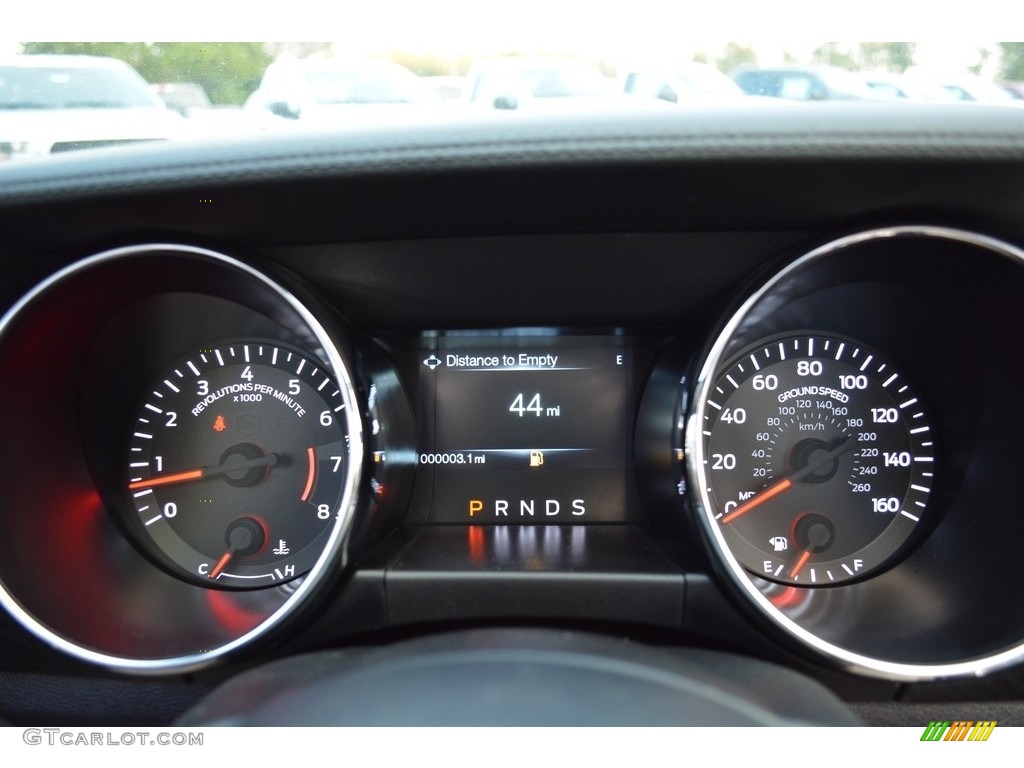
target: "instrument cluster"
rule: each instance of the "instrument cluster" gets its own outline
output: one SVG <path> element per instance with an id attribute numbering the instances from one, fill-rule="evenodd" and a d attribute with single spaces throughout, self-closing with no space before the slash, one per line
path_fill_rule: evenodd
<path id="1" fill-rule="evenodd" d="M 187 245 L 155 244 L 116 249 L 88 258 L 47 279 L 11 309 L 0 325 L 4 419 L 8 440 L 45 473 L 9 461 L 0 471 L 8 496 L 8 534 L 0 538 L 0 601 L 26 628 L 69 655 L 122 671 L 152 674 L 199 669 L 278 636 L 330 602 L 392 531 L 420 529 L 467 537 L 471 568 L 528 531 L 551 531 L 559 557 L 505 559 L 505 569 L 571 571 L 602 556 L 587 551 L 586 533 L 640 529 L 705 553 L 716 581 L 782 641 L 846 669 L 886 679 L 921 680 L 985 673 L 1024 658 L 1024 606 L 1003 598 L 1024 586 L 1014 551 L 1024 528 L 1011 480 L 1022 461 L 1020 383 L 1024 378 L 1020 315 L 1024 253 L 1012 245 L 960 230 L 910 226 L 863 232 L 821 246 L 738 289 L 732 306 L 702 329 L 559 327 L 355 330 L 329 294 L 270 264 Z"/>

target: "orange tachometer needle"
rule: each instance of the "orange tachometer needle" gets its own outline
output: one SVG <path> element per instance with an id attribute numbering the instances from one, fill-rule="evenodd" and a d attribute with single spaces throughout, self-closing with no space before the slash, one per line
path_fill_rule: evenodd
<path id="1" fill-rule="evenodd" d="M 790 572 L 790 577 L 795 578 L 810 558 L 812 554 L 812 550 L 807 548 L 800 556 Z"/>
<path id="2" fill-rule="evenodd" d="M 792 487 L 792 483 L 789 478 L 786 478 L 774 484 L 737 507 L 720 521 L 724 524 L 727 524 L 750 511 L 768 500 Z"/>
<path id="3" fill-rule="evenodd" d="M 128 487 L 132 490 L 154 487 L 164 485 L 190 481 L 202 478 L 204 474 L 203 468 L 187 471 L 134 482 L 130 483 Z"/>
<path id="4" fill-rule="evenodd" d="M 261 467 L 272 467 L 278 465 L 279 455 L 275 453 L 270 453 L 256 458 L 240 461 L 230 461 L 222 464 L 194 469 L 148 479 L 130 482 L 128 486 L 129 490 L 136 490 L 197 480 L 208 477 L 246 470 Z"/>

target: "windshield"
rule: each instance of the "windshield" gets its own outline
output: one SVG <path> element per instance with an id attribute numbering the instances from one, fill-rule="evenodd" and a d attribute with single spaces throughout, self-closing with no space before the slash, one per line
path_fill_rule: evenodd
<path id="1" fill-rule="evenodd" d="M 717 108 L 770 109 L 796 101 L 900 104 L 911 110 L 921 103 L 940 101 L 1024 108 L 1024 42 L 984 42 L 1007 29 L 978 29 L 986 0 L 939 37 L 921 42 L 834 42 L 837 31 L 867 32 L 867 22 L 895 17 L 901 32 L 921 32 L 925 20 L 871 0 L 854 14 L 827 13 L 819 4 L 805 3 L 798 13 L 788 9 L 799 0 L 733 4 L 697 9 L 644 0 L 596 5 L 570 1 L 517 0 L 493 5 L 451 0 L 416 3 L 393 0 L 327 9 L 307 0 L 279 4 L 273 12 L 239 14 L 184 0 L 144 35 L 108 0 L 90 4 L 89 14 L 63 0 L 41 0 L 35 26 L 5 17 L 4 31 L 16 40 L 0 46 L 0 162 L 43 157 L 62 151 L 157 140 L 203 140 L 313 128 L 320 130 L 392 120 L 404 126 L 425 122 L 505 119 L 548 112 L 564 115 L 658 111 L 664 115 Z M 141 42 L 175 33 L 222 35 L 226 42 Z M 82 29 L 83 42 L 46 42 Z M 832 29 L 807 26 L 832 16 Z M 126 42 L 89 42 L 89 38 L 123 37 Z M 254 30 L 261 43 L 236 41 Z M 325 42 L 297 42 L 321 35 Z"/>

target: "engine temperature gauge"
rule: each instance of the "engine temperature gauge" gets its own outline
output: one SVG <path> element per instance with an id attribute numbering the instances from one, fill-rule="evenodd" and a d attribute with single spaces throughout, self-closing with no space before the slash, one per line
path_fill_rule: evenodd
<path id="1" fill-rule="evenodd" d="M 708 390 L 702 429 L 703 460 L 696 473 L 708 499 L 708 512 L 734 556 L 751 572 L 768 580 L 811 587 L 835 584 L 872 575 L 890 565 L 911 539 L 924 514 L 934 478 L 935 452 L 931 428 L 924 407 L 905 379 L 878 354 L 851 340 L 819 335 L 798 335 L 764 341 L 738 355 Z"/>
<path id="2" fill-rule="evenodd" d="M 249 341 L 203 349 L 168 372 L 146 397 L 130 439 L 126 487 L 135 507 L 128 524 L 145 551 L 178 576 L 208 587 L 251 588 L 287 581 L 308 572 L 323 550 L 339 507 L 348 468 L 349 439 L 340 388 L 323 365 L 304 354 L 275 342 Z"/>

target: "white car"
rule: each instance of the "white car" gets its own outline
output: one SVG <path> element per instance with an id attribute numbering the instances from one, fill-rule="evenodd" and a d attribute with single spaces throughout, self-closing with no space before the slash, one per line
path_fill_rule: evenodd
<path id="1" fill-rule="evenodd" d="M 75 150 L 181 138 L 182 119 L 168 109 L 137 72 L 125 62 L 113 58 L 63 55 L 19 55 L 0 60 L 0 161 L 26 158 Z"/>
<path id="2" fill-rule="evenodd" d="M 467 100 L 473 104 L 508 111 L 517 110 L 578 113 L 589 110 L 635 110 L 650 105 L 615 91 L 613 81 L 589 64 L 575 59 L 554 57 L 498 57 L 477 62 L 471 68 L 468 75 Z"/>
<path id="3" fill-rule="evenodd" d="M 306 125 L 342 125 L 355 122 L 386 120 L 405 114 L 412 108 L 427 112 L 441 108 L 442 102 L 429 86 L 404 67 L 390 62 L 373 60 L 298 59 L 279 59 L 268 67 L 258 88 L 246 102 L 245 109 L 263 116 L 267 128 L 282 124 L 280 118 Z"/>
<path id="4" fill-rule="evenodd" d="M 681 66 L 666 68 L 631 68 L 624 74 L 622 85 L 623 91 L 633 96 L 663 100 L 675 104 L 682 104 L 715 101 L 741 100 L 747 102 L 750 98 L 737 83 L 711 65 L 695 62 L 690 62 Z"/>

